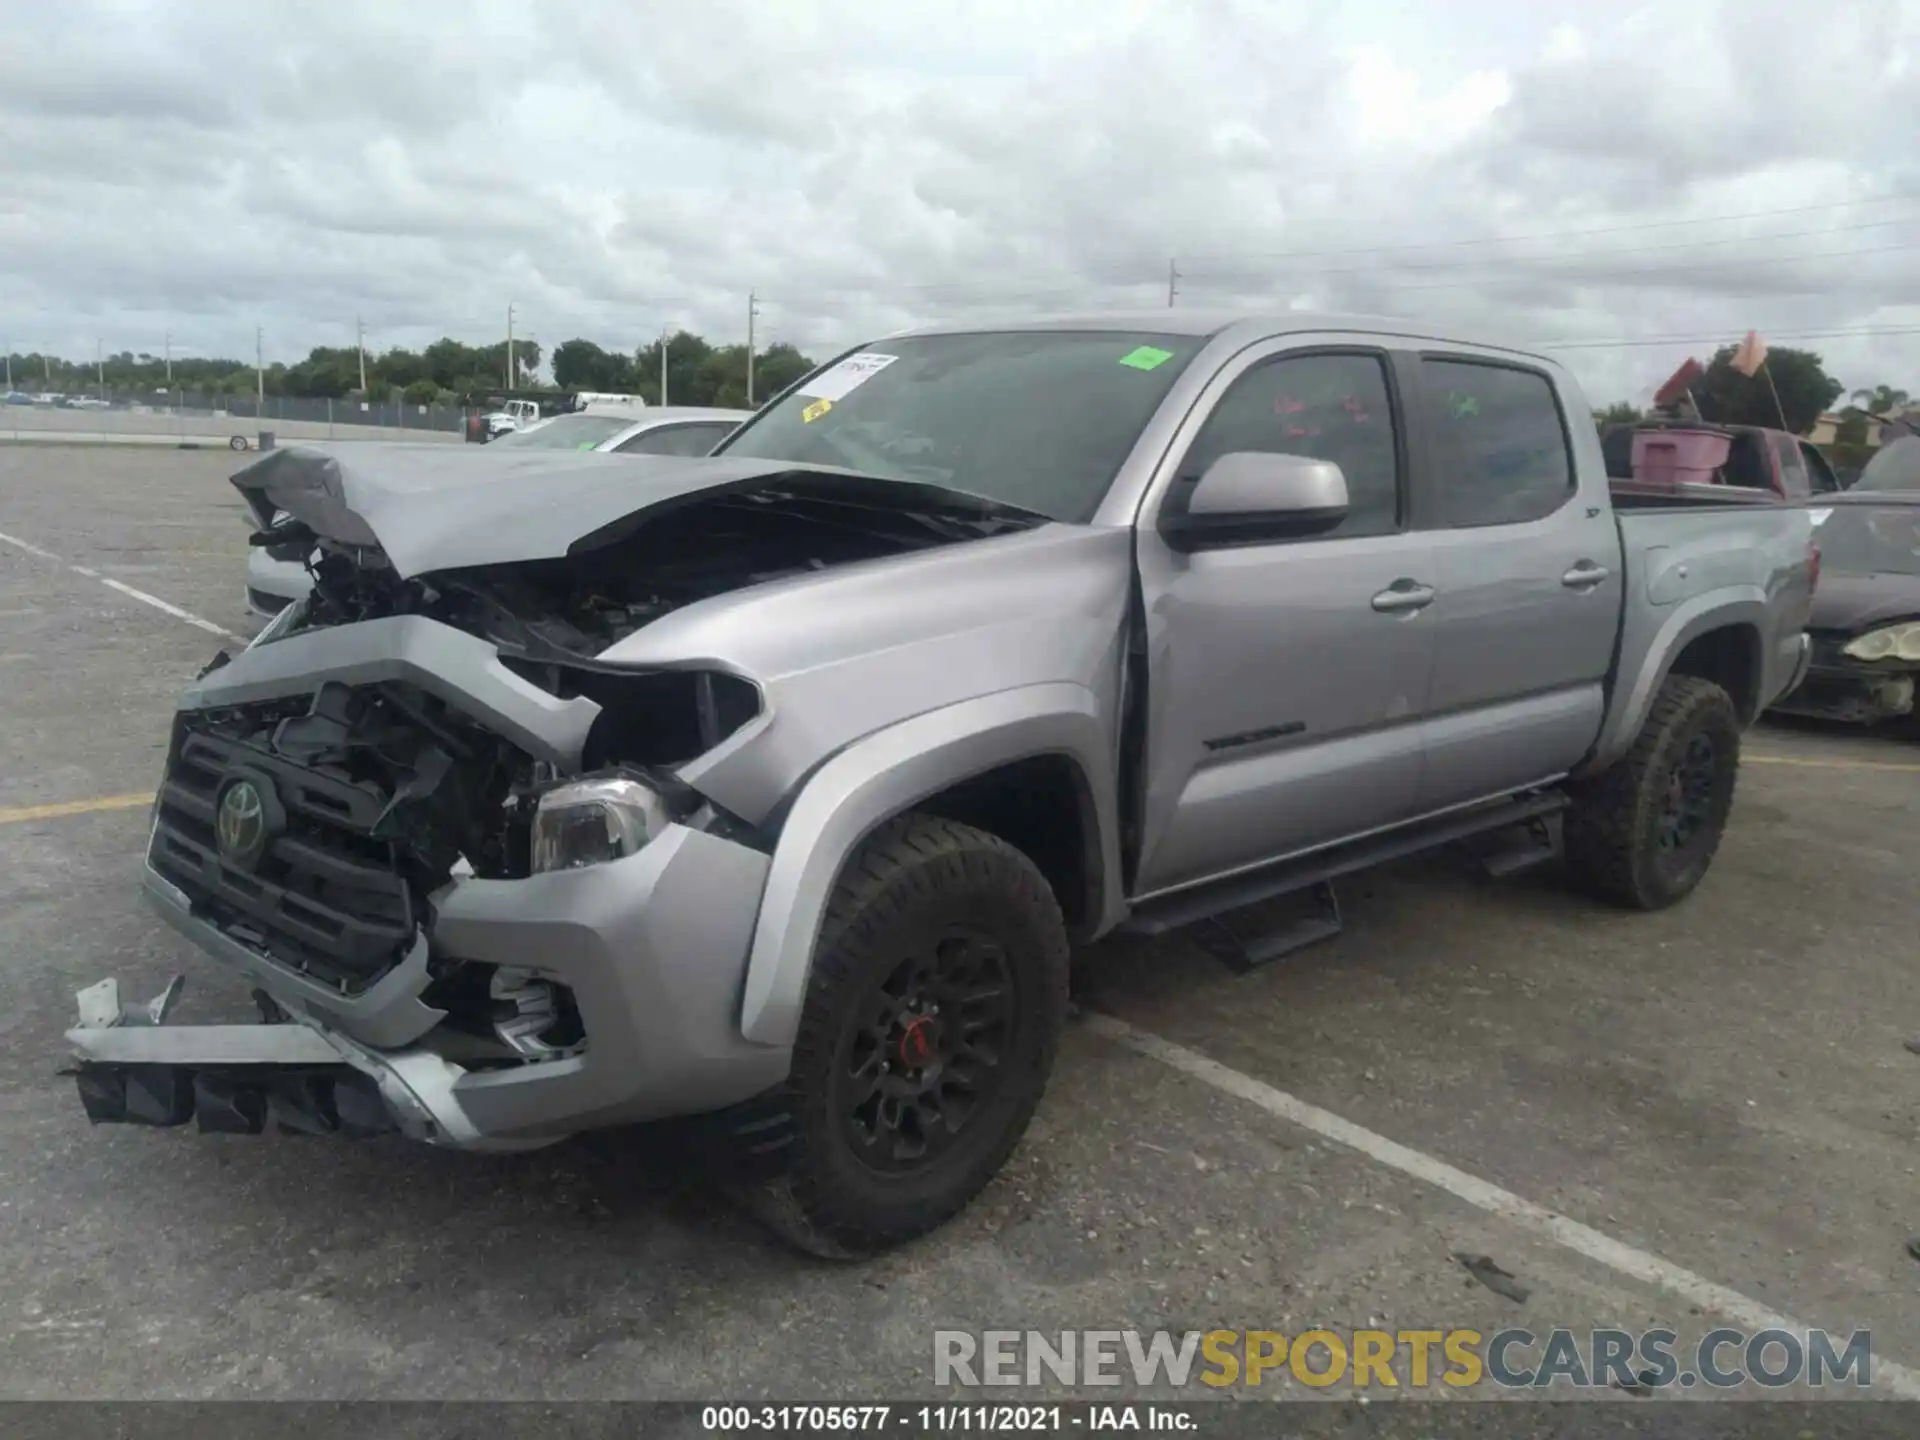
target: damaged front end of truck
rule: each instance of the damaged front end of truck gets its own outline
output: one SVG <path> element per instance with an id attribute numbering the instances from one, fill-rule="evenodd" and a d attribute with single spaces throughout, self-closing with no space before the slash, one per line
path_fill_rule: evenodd
<path id="1" fill-rule="evenodd" d="M 718 595 L 1036 526 L 1038 518 L 933 487 L 771 462 L 365 445 L 275 450 L 234 477 L 266 545 L 307 553 L 314 586 L 237 655 L 220 655 L 179 700 L 145 854 L 142 887 L 160 916 L 254 992 L 259 1023 L 198 1027 L 170 1023 L 172 996 L 129 1008 L 111 980 L 81 993 L 74 1072 L 90 1119 L 252 1134 L 273 1127 L 357 1136 L 392 1132 L 467 1149 L 526 1149 L 596 1126 L 723 1110 L 780 1082 L 788 1053 L 740 1035 L 739 986 L 773 846 L 765 820 L 732 813 L 679 773 L 771 722 L 757 679 L 709 656 L 641 665 L 607 655 L 658 619 Z"/>

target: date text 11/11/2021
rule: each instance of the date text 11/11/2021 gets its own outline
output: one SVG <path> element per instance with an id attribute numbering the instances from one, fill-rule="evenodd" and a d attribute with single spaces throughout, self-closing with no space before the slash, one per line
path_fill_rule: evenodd
<path id="1" fill-rule="evenodd" d="M 815 1405 L 706 1406 L 701 1415 L 704 1432 L 882 1432 L 903 1427 L 915 1433 L 969 1433 L 1055 1432 L 1063 1430 L 1189 1432 L 1197 1429 L 1197 1416 L 1179 1407 L 1147 1405 Z"/>

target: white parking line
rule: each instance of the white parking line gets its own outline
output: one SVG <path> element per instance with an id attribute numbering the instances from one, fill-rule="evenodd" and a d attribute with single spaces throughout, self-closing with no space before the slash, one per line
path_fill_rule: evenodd
<path id="1" fill-rule="evenodd" d="M 62 566 L 75 574 L 88 578 L 208 633 L 243 644 L 247 643 L 247 637 L 228 630 L 161 599 L 87 567 L 69 562 L 51 552 L 11 535 L 0 531 L 0 541 L 31 555 Z"/>
<path id="2" fill-rule="evenodd" d="M 1090 1012 L 1084 1025 L 1125 1047 L 1411 1177 L 1448 1192 L 1474 1206 L 1517 1225 L 1610 1268 L 1724 1316 L 1751 1332 L 1777 1328 L 1805 1334 L 1811 1327 L 1712 1280 L 1616 1240 L 1596 1230 L 1367 1129 L 1197 1053 L 1111 1016 Z M 1920 1400 L 1920 1372 L 1874 1354 L 1873 1387 L 1892 1397 Z"/>

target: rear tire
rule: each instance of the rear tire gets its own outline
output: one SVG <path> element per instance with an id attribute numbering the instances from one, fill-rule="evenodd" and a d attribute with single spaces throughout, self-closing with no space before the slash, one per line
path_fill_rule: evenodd
<path id="1" fill-rule="evenodd" d="M 868 1256 L 931 1231 L 963 1209 L 1000 1168 L 1025 1131 L 1049 1076 L 1066 1012 L 1069 950 L 1062 913 L 1048 883 L 1029 858 L 992 834 L 934 817 L 910 813 L 883 826 L 856 851 L 830 898 L 782 1099 L 794 1136 L 785 1173 L 740 1194 L 749 1209 L 791 1243 L 813 1254 L 840 1259 Z"/>
<path id="2" fill-rule="evenodd" d="M 1580 890 L 1619 906 L 1644 910 L 1664 909 L 1688 895 L 1703 879 L 1718 848 L 1731 807 L 1738 771 L 1740 727 L 1732 700 L 1718 684 L 1691 676 L 1672 676 L 1663 683 L 1647 719 L 1629 752 L 1603 773 L 1574 787 L 1564 829 L 1565 864 L 1570 882 Z"/>

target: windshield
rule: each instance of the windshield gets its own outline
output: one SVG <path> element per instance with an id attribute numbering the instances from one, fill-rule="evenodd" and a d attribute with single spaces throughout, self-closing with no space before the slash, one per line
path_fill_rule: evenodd
<path id="1" fill-rule="evenodd" d="M 573 414 L 556 417 L 533 428 L 513 433 L 493 442 L 497 445 L 534 449 L 590 450 L 628 428 L 635 422 L 630 416 Z"/>
<path id="2" fill-rule="evenodd" d="M 765 411 L 721 447 L 722 454 L 845 467 L 883 478 L 935 484 L 1074 523 L 1091 519 L 1145 424 L 1206 338 L 1145 333 L 1020 331 L 926 336 L 888 340 L 826 368 Z"/>
<path id="3" fill-rule="evenodd" d="M 1835 504 L 1816 529 L 1816 542 L 1820 550 L 1823 573 L 1844 574 L 1894 573 L 1920 577 L 1920 503 L 1876 505 L 1855 503 Z"/>
<path id="4" fill-rule="evenodd" d="M 1867 465 L 1853 488 L 1858 490 L 1905 493 L 1920 492 L 1920 436 L 1908 435 L 1895 440 L 1881 448 Z"/>

